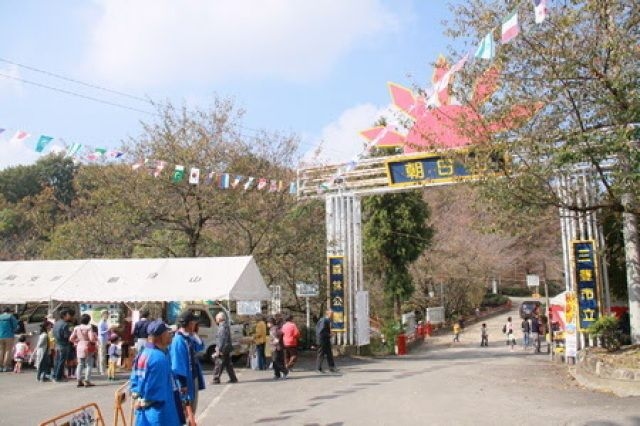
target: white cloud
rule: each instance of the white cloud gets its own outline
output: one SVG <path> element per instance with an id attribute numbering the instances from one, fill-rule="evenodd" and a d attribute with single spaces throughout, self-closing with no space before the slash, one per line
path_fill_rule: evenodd
<path id="1" fill-rule="evenodd" d="M 322 75 L 343 55 L 353 49 L 358 43 L 371 42 L 373 36 L 397 28 L 397 17 L 384 7 L 381 0 L 330 0 L 319 2 L 292 0 L 194 0 L 179 2 L 171 0 L 96 0 L 99 18 L 92 25 L 87 61 L 88 70 L 110 81 L 123 85 L 134 84 L 152 86 L 177 80 L 188 81 L 218 81 L 231 77 L 275 77 L 296 81 L 306 81 Z"/>
<path id="2" fill-rule="evenodd" d="M 381 116 L 393 121 L 393 114 L 389 106 L 381 107 L 368 103 L 355 106 L 346 110 L 333 122 L 323 128 L 319 137 L 310 139 L 313 141 L 304 146 L 310 148 L 303 158 L 303 162 L 337 163 L 350 161 L 363 151 L 366 141 L 358 132 L 372 127 Z M 317 156 L 315 150 L 319 151 Z"/>
<path id="3" fill-rule="evenodd" d="M 35 144 L 34 135 L 22 142 L 16 142 L 11 140 L 16 130 L 8 130 L 3 132 L 0 141 L 0 145 L 2 148 L 2 156 L 0 156 L 0 170 L 12 166 L 34 164 L 41 155 L 41 154 L 36 153 L 32 145 Z"/>

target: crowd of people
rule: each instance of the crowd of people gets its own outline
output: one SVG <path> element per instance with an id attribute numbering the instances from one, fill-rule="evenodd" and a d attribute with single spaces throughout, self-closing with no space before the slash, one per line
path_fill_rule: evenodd
<path id="1" fill-rule="evenodd" d="M 539 316 L 535 314 L 527 318 L 521 320 L 520 330 L 522 334 L 522 347 L 525 351 L 532 347 L 535 352 L 540 353 L 541 341 L 544 337 L 546 332 L 546 325 L 540 320 Z M 515 351 L 516 341 L 516 336 L 517 328 L 514 324 L 512 319 L 509 315 L 502 328 L 502 332 L 505 336 L 505 344 L 509 346 L 511 351 Z M 454 322 L 452 326 L 453 342 L 455 343 L 460 342 L 460 336 L 464 329 L 464 323 L 460 320 Z M 480 347 L 489 347 L 489 331 L 486 323 L 482 323 L 480 330 Z"/>
<path id="2" fill-rule="evenodd" d="M 202 354 L 206 352 L 203 342 L 198 335 L 198 319 L 191 310 L 184 310 L 178 317 L 174 331 L 161 319 L 152 319 L 148 311 L 142 311 L 132 330 L 136 354 L 131 366 L 130 390 L 135 400 L 137 424 L 157 424 L 158 419 L 173 419 L 168 424 L 183 424 L 196 412 L 199 391 L 205 388 L 205 380 L 201 363 Z M 36 370 L 36 379 L 40 382 L 52 381 L 60 383 L 75 379 L 78 387 L 92 387 L 94 371 L 110 380 L 116 380 L 116 371 L 123 355 L 122 339 L 109 324 L 109 311 L 103 311 L 97 325 L 92 323 L 90 314 L 82 314 L 78 319 L 73 309 L 64 308 L 59 311 L 57 320 L 47 319 L 41 324 L 35 348 L 30 348 L 23 334 L 16 341 L 15 334 L 19 328 L 17 320 L 9 307 L 0 316 L 0 350 L 2 371 L 21 372 L 23 363 L 31 362 Z M 274 380 L 285 380 L 296 367 L 301 334 L 292 315 L 274 315 L 266 318 L 258 314 L 252 338 L 254 349 L 251 359 L 256 370 L 272 370 Z M 214 366 L 210 385 L 220 384 L 224 372 L 228 377 L 228 383 L 238 383 L 232 360 L 232 341 L 227 315 L 220 311 L 215 317 L 217 332 L 212 359 Z M 325 360 L 330 371 L 337 371 L 332 353 L 331 340 L 332 313 L 330 309 L 316 324 L 316 336 L 317 350 L 315 368 L 318 373 L 325 373 Z"/>
<path id="3" fill-rule="evenodd" d="M 135 401 L 136 425 L 158 424 L 160 418 L 168 424 L 189 424 L 197 409 L 198 392 L 206 387 L 198 354 L 204 349 L 202 342 L 198 335 L 198 320 L 188 309 L 178 317 L 178 328 L 173 337 L 168 326 L 161 320 L 150 320 L 144 316 L 146 342 L 134 361 L 130 379 L 130 389 Z M 264 319 L 263 315 L 257 315 L 254 336 L 256 362 L 255 367 L 260 370 L 267 370 L 266 349 L 271 353 L 271 366 L 274 380 L 285 380 L 295 367 L 298 355 L 297 351 L 300 332 L 291 315 L 284 316 L 276 315 Z M 215 351 L 213 355 L 214 364 L 211 385 L 220 384 L 222 373 L 226 372 L 229 383 L 239 383 L 231 359 L 232 346 L 230 329 L 225 313 L 219 312 L 214 319 L 218 326 Z M 326 315 L 318 321 L 316 328 L 318 346 L 316 364 L 316 370 L 322 372 L 325 357 L 331 371 L 336 371 L 331 348 L 331 311 L 327 311 Z"/>

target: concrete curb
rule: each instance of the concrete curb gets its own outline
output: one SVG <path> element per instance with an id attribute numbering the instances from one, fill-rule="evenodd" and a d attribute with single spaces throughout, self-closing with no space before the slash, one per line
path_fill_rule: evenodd
<path id="1" fill-rule="evenodd" d="M 620 397 L 640 396 L 640 369 L 618 368 L 607 365 L 595 357 L 590 355 L 587 351 L 579 351 L 577 358 L 577 363 L 575 367 L 569 368 L 569 372 L 582 386 L 599 391 L 610 392 Z"/>

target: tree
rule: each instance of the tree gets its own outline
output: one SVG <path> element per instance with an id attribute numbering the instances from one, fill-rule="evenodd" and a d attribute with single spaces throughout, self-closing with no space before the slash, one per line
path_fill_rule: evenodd
<path id="1" fill-rule="evenodd" d="M 432 230 L 426 223 L 430 214 L 427 204 L 423 201 L 421 191 L 412 191 L 406 193 L 372 196 L 363 200 L 363 224 L 365 262 L 371 270 L 383 280 L 384 286 L 384 294 L 396 320 L 401 318 L 402 310 L 402 303 L 412 295 L 414 288 L 408 268 L 409 264 L 417 259 L 425 248 L 429 246 L 433 234 Z"/>
<path id="2" fill-rule="evenodd" d="M 75 182 L 76 197 L 69 212 L 73 220 L 58 226 L 46 251 L 46 256 L 60 258 L 99 257 L 182 257 L 254 255 L 268 285 L 282 285 L 284 306 L 301 312 L 304 308 L 295 297 L 295 281 L 324 282 L 324 224 L 323 205 L 316 201 L 300 203 L 288 191 L 288 185 L 296 176 L 290 165 L 296 163 L 297 137 L 259 132 L 249 138 L 239 132 L 242 113 L 230 100 L 216 99 L 210 109 L 177 108 L 170 104 L 159 107 L 160 119 L 143 125 L 143 134 L 128 141 L 126 147 L 129 157 L 140 163 L 136 171 L 129 165 L 87 165 L 80 167 Z M 274 179 L 277 190 L 256 190 L 257 180 L 264 177 Z M 223 172 L 230 173 L 230 182 L 235 188 L 221 189 L 217 181 Z M 200 168 L 200 184 L 190 184 L 187 177 L 191 167 Z M 179 181 L 171 178 L 175 165 L 185 166 L 187 176 Z M 250 176 L 256 178 L 250 190 L 242 188 Z"/>
<path id="3" fill-rule="evenodd" d="M 637 202 L 640 189 L 640 151 L 638 147 L 638 124 L 640 120 L 640 67 L 638 50 L 640 34 L 637 30 L 640 19 L 640 6 L 635 2 L 620 0 L 571 0 L 557 3 L 550 10 L 547 20 L 541 25 L 533 24 L 533 12 L 529 2 L 522 2 L 516 6 L 522 28 L 520 35 L 508 44 L 499 46 L 494 63 L 501 68 L 501 90 L 480 108 L 486 123 L 505 119 L 517 104 L 529 105 L 536 114 L 531 120 L 510 120 L 510 131 L 493 134 L 490 140 L 479 141 L 478 154 L 486 157 L 497 152 L 509 152 L 514 160 L 502 172 L 499 179 L 488 178 L 484 183 L 484 195 L 508 217 L 517 217 L 518 212 L 550 206 L 561 207 L 577 212 L 597 210 L 622 213 L 633 342 L 640 342 L 640 258 L 638 244 L 637 216 L 640 211 Z M 452 7 L 456 18 L 448 27 L 448 35 L 475 43 L 501 24 L 501 20 L 511 12 L 505 3 L 469 0 Z M 553 185 L 561 176 L 574 174 L 578 167 L 588 171 L 598 191 L 589 205 L 560 195 Z M 462 75 L 462 85 L 455 91 L 461 102 L 466 102 L 465 93 L 470 93 L 471 80 L 487 66 L 481 61 L 475 61 Z M 458 123 L 472 133 L 480 123 Z"/>

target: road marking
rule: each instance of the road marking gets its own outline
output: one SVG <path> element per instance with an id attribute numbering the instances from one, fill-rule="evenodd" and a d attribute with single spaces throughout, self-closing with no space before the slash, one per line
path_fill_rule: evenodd
<path id="1" fill-rule="evenodd" d="M 228 384 L 227 385 L 223 387 L 222 391 L 213 399 L 201 414 L 197 416 L 196 421 L 197 423 L 201 423 L 205 424 L 203 420 L 207 417 L 209 411 L 215 407 L 221 399 L 222 397 L 231 386 L 232 385 Z"/>

